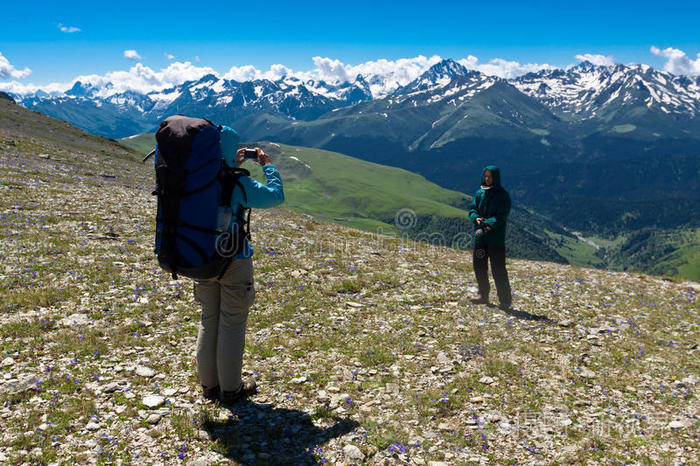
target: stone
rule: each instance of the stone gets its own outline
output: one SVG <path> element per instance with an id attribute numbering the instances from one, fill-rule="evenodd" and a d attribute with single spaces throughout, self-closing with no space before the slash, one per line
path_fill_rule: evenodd
<path id="1" fill-rule="evenodd" d="M 580 373 L 581 377 L 589 379 L 592 379 L 596 377 L 596 375 L 594 372 L 587 368 L 583 368 Z"/>
<path id="2" fill-rule="evenodd" d="M 438 461 L 430 461 L 426 464 L 429 466 L 448 466 L 448 464 L 444 462 Z"/>
<path id="3" fill-rule="evenodd" d="M 361 464 L 364 460 L 365 456 L 363 452 L 355 445 L 347 445 L 343 447 L 343 452 L 346 460 L 351 464 Z"/>
<path id="4" fill-rule="evenodd" d="M 143 398 L 142 403 L 149 408 L 153 409 L 161 406 L 165 404 L 165 398 L 159 395 L 149 395 Z"/>
<path id="5" fill-rule="evenodd" d="M 20 376 L 16 379 L 9 379 L 4 385 L 0 385 L 0 395 L 8 393 L 13 394 L 20 393 L 32 389 L 36 387 L 40 380 L 37 376 L 33 375 L 26 375 L 24 376 Z"/>
<path id="6" fill-rule="evenodd" d="M 400 391 L 400 388 L 398 384 L 394 383 L 387 383 L 386 386 L 386 391 L 393 394 L 398 395 Z"/>
<path id="7" fill-rule="evenodd" d="M 306 382 L 307 378 L 306 376 L 299 376 L 301 377 L 292 378 L 290 381 L 290 383 L 297 384 L 301 384 L 305 382 Z"/>
<path id="8" fill-rule="evenodd" d="M 113 382 L 106 385 L 103 390 L 104 393 L 112 393 L 118 390 L 119 386 L 120 385 L 116 382 Z"/>
<path id="9" fill-rule="evenodd" d="M 485 376 L 481 378 L 480 377 L 479 382 L 482 383 L 487 384 L 491 384 L 495 382 L 495 379 L 489 376 Z"/>
<path id="10" fill-rule="evenodd" d="M 211 463 L 208 457 L 200 457 L 193 461 L 188 463 L 188 466 L 207 466 L 211 464 Z"/>
<path id="11" fill-rule="evenodd" d="M 470 397 L 470 402 L 475 403 L 482 403 L 484 402 L 484 398 L 480 396 Z"/>
<path id="12" fill-rule="evenodd" d="M 679 429 L 685 427 L 684 423 L 680 421 L 673 421 L 668 424 L 668 428 L 673 429 Z"/>
<path id="13" fill-rule="evenodd" d="M 319 390 L 319 392 L 317 394 L 317 400 L 322 403 L 325 403 L 330 401 L 330 398 L 328 394 L 325 390 Z"/>
<path id="14" fill-rule="evenodd" d="M 152 414 L 146 419 L 146 421 L 149 424 L 155 425 L 159 423 L 162 418 L 163 417 L 159 414 L 156 413 Z"/>
<path id="15" fill-rule="evenodd" d="M 137 366 L 135 373 L 140 376 L 149 378 L 155 376 L 155 372 L 154 370 L 144 366 L 139 366 L 138 368 Z"/>
<path id="16" fill-rule="evenodd" d="M 7 357 L 0 363 L 0 367 L 7 367 L 11 366 L 15 364 L 15 360 L 11 357 Z"/>
<path id="17" fill-rule="evenodd" d="M 89 422 L 85 427 L 87 430 L 92 431 L 96 431 L 100 429 L 100 425 L 97 423 L 93 422 Z"/>
<path id="18" fill-rule="evenodd" d="M 344 393 L 343 394 L 339 394 L 333 395 L 330 402 L 331 406 L 350 406 L 347 402 L 348 399 L 351 398 L 348 394 Z"/>
<path id="19" fill-rule="evenodd" d="M 75 313 L 65 317 L 58 322 L 59 325 L 66 327 L 87 325 L 91 322 L 87 315 L 79 313 Z"/>

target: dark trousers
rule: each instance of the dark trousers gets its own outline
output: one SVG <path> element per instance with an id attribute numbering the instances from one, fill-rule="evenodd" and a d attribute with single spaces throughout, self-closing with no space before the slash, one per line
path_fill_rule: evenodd
<path id="1" fill-rule="evenodd" d="M 473 266 L 479 290 L 479 294 L 484 298 L 488 298 L 490 290 L 488 275 L 488 262 L 490 258 L 491 268 L 500 304 L 510 306 L 512 301 L 511 290 L 506 267 L 505 246 L 476 245 L 473 254 Z"/>

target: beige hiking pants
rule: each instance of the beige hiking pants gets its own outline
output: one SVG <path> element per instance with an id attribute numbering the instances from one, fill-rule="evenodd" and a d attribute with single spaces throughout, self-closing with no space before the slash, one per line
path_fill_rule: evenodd
<path id="1" fill-rule="evenodd" d="M 195 281 L 194 297 L 202 306 L 201 322 L 199 327 L 196 358 L 200 381 L 207 389 L 219 385 L 222 391 L 234 391 L 239 389 L 242 383 L 241 374 L 245 340 L 246 325 L 249 310 L 255 299 L 252 258 L 233 260 L 223 277 Z"/>

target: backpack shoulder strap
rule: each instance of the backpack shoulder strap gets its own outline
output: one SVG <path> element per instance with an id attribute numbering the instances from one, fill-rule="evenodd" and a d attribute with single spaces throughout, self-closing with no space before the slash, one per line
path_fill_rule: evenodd
<path id="1" fill-rule="evenodd" d="M 241 177 L 246 176 L 250 176 L 250 172 L 248 170 L 241 168 L 231 168 L 222 161 L 221 179 L 222 189 L 222 205 L 232 207 L 230 203 L 234 188 L 238 185 L 243 193 L 246 202 L 248 201 L 246 192 L 240 180 Z"/>

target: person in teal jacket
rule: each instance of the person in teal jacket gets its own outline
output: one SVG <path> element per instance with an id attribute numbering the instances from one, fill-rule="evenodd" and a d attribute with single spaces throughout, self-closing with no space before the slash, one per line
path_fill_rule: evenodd
<path id="1" fill-rule="evenodd" d="M 479 290 L 479 294 L 471 302 L 488 304 L 490 288 L 488 277 L 488 262 L 490 258 L 492 272 L 499 300 L 499 306 L 503 309 L 510 309 L 512 302 L 512 295 L 505 262 L 506 255 L 505 246 L 507 219 L 511 206 L 511 200 L 509 194 L 501 185 L 499 168 L 493 165 L 485 167 L 482 176 L 481 187 L 475 194 L 469 210 L 470 219 L 474 223 L 473 250 L 473 267 Z"/>
<path id="2" fill-rule="evenodd" d="M 195 280 L 195 299 L 201 304 L 202 312 L 198 335 L 196 359 L 204 396 L 210 399 L 218 399 L 228 404 L 255 394 L 257 387 L 254 380 L 242 381 L 242 366 L 248 312 L 255 299 L 252 257 L 254 251 L 246 238 L 245 246 L 233 259 L 223 275 L 219 278 Z M 242 226 L 235 223 L 240 209 L 255 208 L 271 208 L 284 203 L 284 192 L 280 174 L 272 164 L 269 155 L 257 147 L 257 163 L 262 166 L 266 179 L 266 185 L 246 176 L 239 178 L 240 186 L 235 186 L 231 199 L 231 208 L 222 206 L 219 217 L 219 231 L 231 231 Z M 245 162 L 244 149 L 238 149 L 239 135 L 229 127 L 222 127 L 220 134 L 220 145 L 225 162 L 232 167 L 240 166 Z"/>

